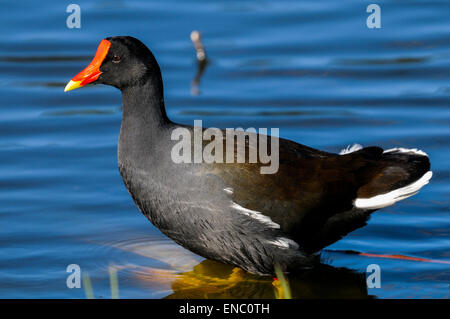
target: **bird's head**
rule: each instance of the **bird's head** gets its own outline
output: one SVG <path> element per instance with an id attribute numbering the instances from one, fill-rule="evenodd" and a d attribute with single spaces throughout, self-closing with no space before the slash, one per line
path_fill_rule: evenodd
<path id="1" fill-rule="evenodd" d="M 150 50 L 138 39 L 128 36 L 117 36 L 104 39 L 100 42 L 94 58 L 88 66 L 74 77 L 66 86 L 64 92 L 68 91 L 90 84 L 101 84 L 110 85 L 120 89 L 145 83 L 151 77 L 156 75 L 160 77 L 160 70 L 157 62 Z"/>

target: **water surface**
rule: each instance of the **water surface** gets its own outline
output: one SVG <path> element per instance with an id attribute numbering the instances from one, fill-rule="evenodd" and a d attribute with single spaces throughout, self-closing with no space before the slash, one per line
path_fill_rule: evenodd
<path id="1" fill-rule="evenodd" d="M 290 280 L 295 297 L 449 298 L 450 269 L 448 263 L 381 258 L 345 253 L 349 250 L 371 254 L 400 255 L 450 262 L 449 176 L 450 134 L 450 30 L 448 1 L 379 1 L 382 11 L 382 29 L 370 30 L 365 26 L 367 1 L 174 1 L 77 1 L 82 11 L 82 29 L 67 29 L 66 1 L 20 1 L 3 0 L 0 6 L 0 291 L 1 298 L 85 298 L 84 290 L 66 288 L 66 265 L 77 264 L 90 276 L 96 298 L 110 298 L 108 267 L 117 268 L 121 298 L 205 297 L 274 297 L 271 282 L 204 259 L 181 248 L 165 237 L 138 211 L 123 185 L 117 168 L 116 147 L 121 117 L 121 94 L 112 87 L 98 86 L 63 94 L 64 85 L 90 61 L 100 40 L 111 35 L 132 35 L 144 41 L 152 50 L 160 63 L 164 79 L 167 111 L 173 121 L 192 125 L 194 119 L 202 119 L 204 126 L 224 127 L 279 127 L 281 136 L 313 147 L 335 152 L 355 142 L 367 146 L 420 148 L 430 155 L 434 175 L 430 184 L 414 197 L 374 213 L 368 225 L 326 249 L 324 269 Z M 201 30 L 210 62 L 201 80 L 198 95 L 191 95 L 191 82 L 196 73 L 195 54 L 189 36 L 192 30 Z M 365 270 L 370 263 L 381 267 L 382 283 L 379 289 L 365 287 Z"/>

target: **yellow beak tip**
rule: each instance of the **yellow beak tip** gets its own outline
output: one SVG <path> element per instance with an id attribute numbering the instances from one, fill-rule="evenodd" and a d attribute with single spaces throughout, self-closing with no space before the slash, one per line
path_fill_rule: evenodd
<path id="1" fill-rule="evenodd" d="M 72 90 L 73 90 L 80 87 L 81 86 L 81 81 L 73 81 L 71 80 L 66 86 L 64 90 L 64 92 L 66 92 Z"/>

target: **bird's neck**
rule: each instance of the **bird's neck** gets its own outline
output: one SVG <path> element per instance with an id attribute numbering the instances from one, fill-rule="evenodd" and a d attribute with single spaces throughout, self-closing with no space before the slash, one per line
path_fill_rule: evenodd
<path id="1" fill-rule="evenodd" d="M 171 123 L 167 116 L 165 109 L 162 82 L 160 77 L 149 78 L 145 83 L 138 85 L 122 88 L 123 107 L 122 112 L 122 121 L 119 140 L 119 150 L 118 148 L 119 164 L 124 162 L 138 164 L 147 160 L 157 154 L 157 146 L 165 141 Z"/>
<path id="2" fill-rule="evenodd" d="M 143 127 L 147 127 L 146 130 L 151 130 L 150 126 L 158 127 L 170 123 L 166 113 L 164 101 L 163 87 L 161 78 L 155 75 L 155 76 L 148 79 L 145 83 L 128 87 L 122 89 L 123 109 L 123 123 L 136 126 L 137 125 L 143 125 Z"/>

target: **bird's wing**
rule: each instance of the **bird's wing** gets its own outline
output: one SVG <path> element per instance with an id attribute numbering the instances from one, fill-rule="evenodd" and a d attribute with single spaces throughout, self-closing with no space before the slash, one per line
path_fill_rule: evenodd
<path id="1" fill-rule="evenodd" d="M 221 178 L 227 186 L 227 191 L 235 204 L 242 208 L 257 212 L 262 216 L 267 216 L 270 220 L 279 225 L 282 231 L 297 242 L 303 250 L 312 253 L 336 241 L 348 233 L 365 225 L 370 215 L 376 209 L 355 207 L 354 202 L 365 191 L 364 198 L 389 191 L 400 183 L 411 181 L 411 176 L 402 176 L 398 173 L 404 169 L 397 164 L 397 159 L 387 158 L 380 147 L 369 147 L 344 155 L 333 154 L 316 150 L 300 144 L 279 138 L 279 167 L 275 174 L 261 174 L 261 167 L 269 165 L 261 163 L 215 163 L 204 166 L 204 170 Z M 252 147 L 246 139 L 246 152 L 251 151 Z"/>

